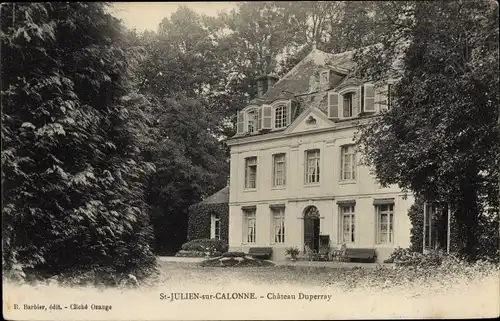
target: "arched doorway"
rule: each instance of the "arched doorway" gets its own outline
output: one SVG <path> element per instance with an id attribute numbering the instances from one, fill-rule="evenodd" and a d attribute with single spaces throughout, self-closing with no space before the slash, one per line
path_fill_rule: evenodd
<path id="1" fill-rule="evenodd" d="M 319 249 L 320 220 L 320 216 L 318 211 L 315 206 L 309 206 L 304 213 L 304 244 L 308 244 L 311 249 L 318 251 Z"/>

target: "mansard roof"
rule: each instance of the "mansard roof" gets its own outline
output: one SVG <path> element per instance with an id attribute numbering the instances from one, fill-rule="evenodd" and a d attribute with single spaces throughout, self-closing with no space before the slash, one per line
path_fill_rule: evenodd
<path id="1" fill-rule="evenodd" d="M 347 51 L 342 53 L 334 54 L 324 52 L 314 48 L 306 57 L 295 66 L 261 97 L 260 100 L 271 102 L 280 99 L 286 99 L 290 97 L 283 93 L 283 91 L 292 93 L 295 95 L 307 94 L 309 90 L 309 85 L 310 77 L 320 70 L 326 68 L 333 70 L 342 75 L 347 75 L 354 67 L 353 57 L 354 51 Z M 339 77 L 339 81 L 345 77 Z"/>

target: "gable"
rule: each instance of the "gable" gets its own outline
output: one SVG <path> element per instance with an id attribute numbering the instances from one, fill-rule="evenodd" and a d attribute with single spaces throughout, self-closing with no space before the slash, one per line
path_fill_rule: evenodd
<path id="1" fill-rule="evenodd" d="M 320 110 L 314 107 L 310 107 L 305 110 L 299 116 L 284 132 L 286 134 L 298 133 L 327 128 L 331 128 L 335 126 L 335 123 L 329 120 L 327 116 Z"/>

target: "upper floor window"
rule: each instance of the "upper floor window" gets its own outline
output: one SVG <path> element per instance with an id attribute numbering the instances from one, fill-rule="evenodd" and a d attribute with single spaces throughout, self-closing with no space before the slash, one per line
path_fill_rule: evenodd
<path id="1" fill-rule="evenodd" d="M 353 98 L 354 94 L 352 93 L 347 93 L 343 95 L 343 117 L 345 118 L 354 116 L 353 109 Z"/>
<path id="2" fill-rule="evenodd" d="M 250 157 L 245 159 L 245 188 L 247 189 L 256 188 L 257 165 L 257 157 Z"/>
<path id="3" fill-rule="evenodd" d="M 394 239 L 394 204 L 382 204 L 376 205 L 377 219 L 377 239 L 379 244 L 389 243 L 393 243 Z"/>
<path id="4" fill-rule="evenodd" d="M 285 186 L 286 182 L 286 154 L 282 153 L 283 154 L 277 154 L 273 155 L 273 186 Z"/>
<path id="5" fill-rule="evenodd" d="M 258 111 L 256 110 L 251 110 L 247 112 L 247 131 L 251 133 L 257 132 L 258 130 Z"/>
<path id="6" fill-rule="evenodd" d="M 276 129 L 283 128 L 287 126 L 287 106 L 285 105 L 280 105 L 274 108 L 274 126 Z"/>
<path id="7" fill-rule="evenodd" d="M 320 179 L 320 151 L 318 150 L 308 150 L 310 151 L 306 151 L 306 172 L 305 183 L 308 184 L 315 183 L 319 183 Z"/>
<path id="8" fill-rule="evenodd" d="M 356 177 L 356 153 L 354 145 L 350 145 L 346 146 L 341 146 L 341 180 L 354 180 Z"/>

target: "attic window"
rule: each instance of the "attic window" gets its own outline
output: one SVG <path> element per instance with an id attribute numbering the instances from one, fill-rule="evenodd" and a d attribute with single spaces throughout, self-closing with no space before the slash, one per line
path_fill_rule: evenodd
<path id="1" fill-rule="evenodd" d="M 325 70 L 321 72 L 320 77 L 320 84 L 323 85 L 324 85 L 329 83 L 329 71 L 327 70 Z"/>
<path id="2" fill-rule="evenodd" d="M 276 129 L 283 128 L 287 126 L 287 106 L 283 104 L 278 106 L 274 108 L 274 126 Z"/>
<path id="3" fill-rule="evenodd" d="M 258 114 L 256 109 L 248 111 L 247 116 L 247 131 L 251 133 L 257 132 L 258 128 L 257 129 L 258 123 Z"/>
<path id="4" fill-rule="evenodd" d="M 353 117 L 353 93 L 347 93 L 343 95 L 343 117 Z"/>

